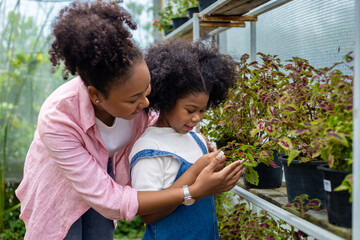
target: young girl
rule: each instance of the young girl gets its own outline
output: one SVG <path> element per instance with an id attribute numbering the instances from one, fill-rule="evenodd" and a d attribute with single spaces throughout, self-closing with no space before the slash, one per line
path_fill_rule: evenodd
<path id="1" fill-rule="evenodd" d="M 114 1 L 104 1 L 98 0 L 91 3 L 75 2 L 61 11 L 53 26 L 54 41 L 49 52 L 53 66 L 58 66 L 63 60 L 66 72 L 80 75 L 61 86 L 51 94 L 41 107 L 34 139 L 26 156 L 23 180 L 15 193 L 21 202 L 21 219 L 25 222 L 26 230 L 25 239 L 60 239 L 113 240 L 114 230 L 113 220 L 123 219 L 131 221 L 136 214 L 142 215 L 151 214 L 165 208 L 177 207 L 184 201 L 183 189 L 179 187 L 163 191 L 151 192 L 139 192 L 130 187 L 128 155 L 134 142 L 143 132 L 148 125 L 150 120 L 144 110 L 149 104 L 147 97 L 150 92 L 150 74 L 141 52 L 134 43 L 129 29 L 136 30 L 136 25 L 129 14 Z M 239 163 L 225 168 L 219 172 L 215 172 L 224 159 L 217 161 L 215 157 L 217 153 L 213 152 L 199 159 L 200 164 L 186 172 L 178 182 L 189 185 L 192 193 L 200 199 L 215 193 L 226 191 L 234 185 L 241 167 Z"/>
<path id="2" fill-rule="evenodd" d="M 134 145 L 130 155 L 130 175 L 133 187 L 140 191 L 157 191 L 174 187 L 173 183 L 202 156 L 208 153 L 205 138 L 193 131 L 196 126 L 203 118 L 206 109 L 217 104 L 225 98 L 229 88 L 234 83 L 234 62 L 230 57 L 222 54 L 216 49 L 199 42 L 193 43 L 180 40 L 170 40 L 153 45 L 149 50 L 145 58 L 150 71 L 152 91 L 148 97 L 150 101 L 149 109 L 159 111 L 159 117 L 154 126 L 148 128 Z M 213 195 L 200 200 L 193 196 L 193 191 L 188 192 L 187 186 L 183 186 L 187 197 L 182 206 L 165 209 L 156 216 L 141 216 L 144 222 L 148 223 L 143 239 L 177 239 L 181 240 L 188 239 L 218 239 L 217 222 Z"/>

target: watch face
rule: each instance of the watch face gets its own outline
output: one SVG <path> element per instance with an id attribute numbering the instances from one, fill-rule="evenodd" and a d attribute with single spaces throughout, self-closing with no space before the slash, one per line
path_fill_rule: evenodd
<path id="1" fill-rule="evenodd" d="M 185 199 L 183 203 L 184 205 L 188 206 L 192 205 L 195 201 L 195 199 L 189 198 L 190 199 Z"/>

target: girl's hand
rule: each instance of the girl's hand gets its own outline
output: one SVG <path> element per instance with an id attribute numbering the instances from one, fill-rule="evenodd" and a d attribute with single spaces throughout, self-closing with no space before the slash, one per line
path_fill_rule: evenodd
<path id="1" fill-rule="evenodd" d="M 220 152 L 219 150 L 216 150 L 212 152 L 204 155 L 197 160 L 194 164 L 194 168 L 196 168 L 197 175 L 199 175 L 202 170 L 212 162 L 214 162 L 215 166 L 215 170 L 216 172 L 221 170 L 225 167 L 226 163 L 226 157 L 224 154 L 222 157 L 218 158 L 216 158 Z"/>
<path id="2" fill-rule="evenodd" d="M 198 176 L 194 184 L 189 187 L 190 194 L 197 200 L 210 195 L 213 195 L 231 190 L 235 185 L 244 172 L 242 163 L 240 160 L 232 163 L 220 171 L 219 172 L 215 171 L 218 169 L 220 159 L 219 161 L 216 157 L 219 151 L 215 151 L 217 152 L 211 153 L 212 160 L 210 164 L 206 167 L 203 170 Z M 226 158 L 224 155 L 221 159 Z"/>

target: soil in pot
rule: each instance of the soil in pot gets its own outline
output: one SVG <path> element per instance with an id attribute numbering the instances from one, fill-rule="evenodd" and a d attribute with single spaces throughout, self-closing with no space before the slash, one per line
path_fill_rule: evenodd
<path id="1" fill-rule="evenodd" d="M 352 224 L 352 205 L 349 201 L 350 195 L 348 191 L 334 191 L 335 188 L 339 186 L 347 174 L 352 173 L 349 171 L 343 171 L 331 169 L 326 165 L 322 165 L 317 168 L 323 172 L 323 184 L 325 192 L 326 199 L 326 203 L 328 215 L 328 221 L 333 224 L 337 226 L 351 228 Z"/>
<path id="2" fill-rule="evenodd" d="M 173 25 L 174 29 L 175 29 L 179 27 L 183 24 L 188 21 L 188 17 L 175 17 L 177 18 L 172 18 Z"/>
<path id="3" fill-rule="evenodd" d="M 321 200 L 321 208 L 326 206 L 325 196 L 325 192 L 323 186 L 323 182 L 322 175 L 321 171 L 316 168 L 320 165 L 324 165 L 324 161 L 311 161 L 306 163 L 302 163 L 298 160 L 293 160 L 288 167 L 287 160 L 288 162 L 287 156 L 283 156 L 278 158 L 282 163 L 284 167 L 285 179 L 286 183 L 287 195 L 289 203 L 293 202 L 296 196 L 299 196 L 303 194 L 308 194 L 310 200 L 311 199 L 317 198 Z"/>
<path id="4" fill-rule="evenodd" d="M 243 177 L 245 186 L 252 188 L 263 189 L 270 189 L 277 188 L 281 187 L 282 183 L 283 175 L 282 163 L 279 161 L 278 156 L 276 152 L 274 152 L 274 160 L 275 164 L 279 167 L 276 168 L 269 166 L 263 163 L 261 163 L 256 167 L 254 169 L 259 175 L 259 183 L 258 185 L 254 185 L 250 183 L 244 178 Z"/>

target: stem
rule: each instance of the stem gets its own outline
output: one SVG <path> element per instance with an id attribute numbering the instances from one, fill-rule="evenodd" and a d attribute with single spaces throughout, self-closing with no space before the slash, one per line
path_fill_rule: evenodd
<path id="1" fill-rule="evenodd" d="M 310 104 L 306 104 L 309 111 L 310 117 L 311 122 L 313 119 L 313 118 L 310 106 L 308 105 Z"/>

